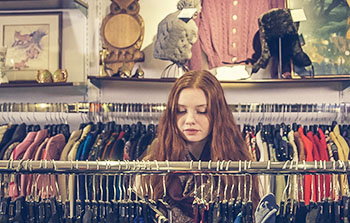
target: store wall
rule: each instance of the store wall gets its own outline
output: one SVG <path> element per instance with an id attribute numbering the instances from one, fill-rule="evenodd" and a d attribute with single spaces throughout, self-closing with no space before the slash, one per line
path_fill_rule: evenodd
<path id="1" fill-rule="evenodd" d="M 349 97 L 340 93 L 341 83 L 310 83 L 284 84 L 271 83 L 273 84 L 224 84 L 226 96 L 229 103 L 249 103 L 253 102 L 262 103 L 338 103 L 344 100 L 349 101 Z M 142 48 L 145 54 L 145 62 L 139 64 L 145 72 L 145 77 L 152 78 L 159 78 L 163 70 L 170 62 L 154 59 L 153 56 L 153 46 L 156 36 L 158 23 L 169 13 L 176 11 L 176 0 L 139 0 L 141 8 L 140 13 L 145 22 L 145 39 Z M 167 83 L 152 83 L 110 82 L 105 83 L 99 93 L 103 101 L 140 102 L 166 102 L 166 101 L 171 84 Z M 263 70 L 259 73 L 254 75 L 253 78 L 257 79 L 269 76 L 269 72 Z M 92 73 L 97 73 L 97 65 L 98 59 L 95 58 L 91 69 Z M 104 14 L 109 12 L 109 1 L 103 1 Z M 90 91 L 90 97 L 94 100 L 98 97 Z M 98 45 L 95 43 L 92 48 L 96 50 Z M 97 53 L 91 55 L 96 57 Z"/>
<path id="2" fill-rule="evenodd" d="M 103 82 L 101 89 L 89 84 L 89 92 L 83 87 L 44 88 L 46 89 L 36 88 L 10 89 L 4 88 L 0 89 L 0 102 L 66 102 L 91 101 L 120 102 L 165 103 L 172 83 L 126 82 Z M 63 68 L 68 68 L 70 82 L 82 82 L 86 80 L 88 75 L 97 75 L 99 59 L 98 53 L 101 46 L 99 28 L 104 17 L 109 11 L 110 0 L 86 0 L 89 5 L 88 18 L 78 11 L 64 12 L 62 62 Z M 318 83 L 300 83 L 288 84 L 284 83 L 238 84 L 223 84 L 228 103 L 331 103 L 350 102 L 349 89 L 342 91 L 342 84 L 335 82 L 330 83 L 322 82 Z M 145 72 L 145 78 L 159 78 L 163 70 L 170 62 L 153 58 L 153 48 L 158 24 L 166 15 L 175 11 L 177 0 L 140 0 L 140 15 L 144 18 L 145 28 L 145 35 L 142 49 L 145 54 L 145 61 L 134 66 L 140 65 Z M 268 72 L 264 71 L 254 76 L 256 78 L 268 76 Z"/>

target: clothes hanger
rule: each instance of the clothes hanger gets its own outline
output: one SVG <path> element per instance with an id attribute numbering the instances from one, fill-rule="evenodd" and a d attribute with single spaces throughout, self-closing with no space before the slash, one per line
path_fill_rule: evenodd
<path id="1" fill-rule="evenodd" d="M 252 185 L 253 179 L 251 174 L 247 174 L 249 175 L 245 175 L 245 182 L 244 191 L 245 195 L 243 196 L 247 197 L 245 199 L 246 201 L 243 207 L 242 208 L 242 212 L 243 222 L 253 222 L 253 205 L 251 197 L 252 195 Z M 250 170 L 251 162 L 250 160 L 247 168 L 247 163 L 246 159 L 244 165 L 245 173 L 249 168 Z M 249 177 L 249 189 L 248 194 L 246 194 L 247 186 L 247 177 Z"/>
<path id="2" fill-rule="evenodd" d="M 279 207 L 279 211 L 276 217 L 276 222 L 285 222 L 286 218 L 286 212 L 288 211 L 286 207 L 286 198 L 288 189 L 290 185 L 290 175 L 288 175 L 287 180 L 286 186 L 285 187 L 283 191 L 281 201 Z M 284 164 L 282 168 L 282 170 L 285 170 L 287 166 L 290 161 L 288 159 Z"/>
<path id="3" fill-rule="evenodd" d="M 109 185 L 104 184 L 104 175 L 100 174 L 99 177 L 99 185 L 100 199 L 96 202 L 98 202 L 99 212 L 98 218 L 100 222 L 105 222 L 106 220 L 106 201 L 104 200 L 105 194 L 105 192 L 104 185 L 107 190 L 108 186 Z M 107 168 L 107 165 L 106 166 Z"/>
<path id="4" fill-rule="evenodd" d="M 297 206 L 299 200 L 298 195 L 298 188 L 297 175 L 293 174 L 291 177 L 289 186 L 288 193 L 286 208 L 287 212 L 286 213 L 286 220 L 289 222 L 295 222 Z M 294 165 L 298 165 L 298 160 L 291 160 L 289 169 L 292 170 L 294 161 L 295 161 L 296 164 Z M 293 194 L 293 198 L 292 196 Z"/>
<path id="5" fill-rule="evenodd" d="M 221 222 L 221 217 L 222 219 L 220 208 L 221 207 L 220 202 L 221 184 L 221 174 L 217 175 L 218 179 L 216 195 L 215 201 L 213 203 L 211 211 L 212 213 L 212 218 L 210 222 Z M 220 167 L 220 161 L 216 161 L 216 171 L 219 172 L 221 168 Z"/>
<path id="6" fill-rule="evenodd" d="M 109 219 L 118 219 L 119 203 L 118 205 L 117 196 L 117 176 L 115 173 L 113 176 L 113 197 L 111 201 L 111 207 L 108 211 L 107 222 L 110 222 Z"/>
<path id="7" fill-rule="evenodd" d="M 208 203 L 208 211 L 207 216 L 208 222 L 212 222 L 213 216 L 213 211 L 212 211 L 214 207 L 214 201 L 213 197 L 214 189 L 214 176 L 211 172 L 209 175 L 210 187 L 210 199 Z M 212 167 L 212 160 L 209 160 L 208 165 L 208 170 L 211 171 Z"/>
<path id="8" fill-rule="evenodd" d="M 128 177 L 124 174 L 122 175 L 118 175 L 120 176 L 119 180 L 121 181 L 120 186 L 121 187 L 120 194 L 119 211 L 119 221 L 122 222 L 127 222 L 128 220 L 128 211 L 127 194 L 125 185 L 126 183 L 126 177 Z M 126 169 L 128 169 L 128 162 L 127 165 Z"/>
<path id="9" fill-rule="evenodd" d="M 239 174 L 238 179 L 237 196 L 236 201 L 234 205 L 234 212 L 232 217 L 234 218 L 232 219 L 236 219 L 238 215 L 241 211 L 243 200 L 241 192 L 242 190 L 241 191 L 242 182 L 241 184 L 242 178 Z M 238 173 L 242 173 L 242 162 L 243 161 L 239 160 L 239 169 Z"/>
<path id="10" fill-rule="evenodd" d="M 89 197 L 88 179 L 87 174 L 85 174 L 85 196 L 84 209 L 83 222 L 93 222 L 93 214 L 91 204 Z M 86 170 L 88 171 L 90 170 L 89 166 L 89 162 L 90 161 L 86 160 Z"/>
<path id="11" fill-rule="evenodd" d="M 38 211 L 38 215 L 37 219 L 39 223 L 47 222 L 49 220 L 47 219 L 51 214 L 50 210 L 48 207 L 49 204 L 47 194 L 48 196 L 48 186 L 43 184 L 41 188 L 38 188 L 38 191 L 40 191 L 40 195 L 39 193 L 40 199 L 38 196 L 38 206 L 37 204 Z M 41 168 L 45 169 L 45 168 L 47 165 L 47 161 L 43 160 L 41 160 L 40 163 Z M 43 161 L 46 164 L 43 166 L 41 165 Z M 38 180 L 40 175 L 40 173 L 38 177 L 36 180 Z M 41 176 L 42 178 L 42 175 Z"/>
<path id="12" fill-rule="evenodd" d="M 133 186 L 132 180 L 133 176 L 130 174 L 128 177 L 128 188 L 127 192 L 128 200 L 127 199 L 129 212 L 128 216 L 128 220 L 129 222 L 133 222 L 135 221 L 138 202 L 132 197 L 133 193 L 132 192 L 132 184 Z M 132 169 L 134 172 L 136 169 L 136 161 L 133 161 L 133 168 L 129 168 Z M 131 161 L 126 161 L 129 162 Z M 130 164 L 129 165 L 130 167 Z"/>
<path id="13" fill-rule="evenodd" d="M 303 174 L 299 174 L 298 177 L 298 182 L 301 194 L 300 198 L 299 196 L 298 204 L 295 216 L 295 222 L 305 221 L 307 212 L 307 206 L 305 205 L 304 194 L 304 187 L 303 189 L 304 181 L 304 176 Z M 303 162 L 304 170 L 306 170 L 306 162 L 304 159 Z M 296 165 L 296 170 L 298 170 L 298 165 Z"/>
<path id="14" fill-rule="evenodd" d="M 106 210 L 106 220 L 107 222 L 107 218 L 112 212 L 113 214 L 113 204 L 110 199 L 111 192 L 109 190 L 110 186 L 112 186 L 112 184 L 108 181 L 111 179 L 113 179 L 113 177 L 112 177 L 107 174 L 105 175 L 106 183 L 106 198 L 105 202 Z M 106 170 L 111 169 L 110 163 L 107 163 L 106 166 Z M 112 182 L 113 184 L 113 181 Z"/>
<path id="15" fill-rule="evenodd" d="M 139 200 L 141 209 L 140 208 L 141 215 L 143 218 L 145 222 L 149 222 L 152 220 L 151 215 L 151 211 L 149 207 L 149 204 L 155 204 L 154 200 L 152 182 L 152 176 L 148 176 L 148 181 L 150 193 L 150 195 L 149 197 L 148 190 L 148 186 L 146 182 L 145 185 L 145 190 L 147 187 L 147 192 L 146 190 L 147 195 L 144 195 L 143 184 L 140 187 L 142 195 L 142 199 L 140 201 Z M 148 160 L 146 165 L 146 161 L 143 160 L 144 167 L 147 168 L 147 164 L 149 165 L 149 169 L 151 169 L 151 162 Z M 159 167 L 157 161 L 155 161 L 155 162 L 157 169 L 158 171 L 159 169 Z M 145 176 L 141 175 L 141 182 L 143 182 L 142 179 Z M 147 198 L 147 202 L 146 200 Z"/>
<path id="16" fill-rule="evenodd" d="M 97 192 L 98 194 L 96 187 L 96 174 L 93 174 L 92 177 L 92 199 L 90 203 L 91 207 L 92 215 L 92 222 L 99 222 L 98 214 L 99 212 L 99 207 L 97 199 Z M 99 163 L 96 159 L 97 164 L 96 169 L 99 170 Z"/>
<path id="17" fill-rule="evenodd" d="M 199 209 L 200 218 L 202 222 L 207 220 L 208 207 L 207 209 L 207 203 L 204 196 L 204 175 L 202 172 L 200 175 L 200 186 L 201 184 L 200 191 L 201 196 L 200 200 Z M 198 170 L 201 171 L 201 161 L 199 161 Z"/>
<path id="18" fill-rule="evenodd" d="M 58 219 L 59 221 L 58 211 L 58 207 L 56 203 L 56 199 L 52 185 L 52 177 L 52 173 L 49 173 L 48 176 L 48 185 L 46 186 L 45 207 L 45 221 L 48 222 L 53 222 L 51 221 L 57 222 Z M 57 193 L 58 194 L 59 194 L 58 185 L 56 180 L 55 182 L 55 186 Z M 44 168 L 47 169 L 48 161 L 46 160 L 44 160 Z M 54 167 L 55 169 L 55 165 L 54 163 Z"/>
<path id="19" fill-rule="evenodd" d="M 157 201 L 156 205 L 158 210 L 160 210 L 167 219 L 169 219 L 170 222 L 172 222 L 172 218 L 173 214 L 170 206 L 166 201 L 165 199 L 167 195 L 166 182 L 165 176 L 164 174 L 162 179 L 163 185 L 163 197 L 157 200 Z M 170 173 L 170 168 L 168 160 L 166 160 L 167 168 L 168 173 Z M 197 192 L 197 188 L 195 184 L 195 191 L 196 193 Z M 196 179 L 195 179 L 195 183 L 197 183 Z M 195 197 L 196 196 L 198 195 L 195 193 Z M 193 177 L 195 178 L 197 177 Z"/>
<path id="20" fill-rule="evenodd" d="M 200 216 L 200 212 L 199 207 L 200 201 L 197 190 L 198 185 L 197 184 L 197 179 L 196 174 L 193 174 L 194 186 L 194 200 L 192 204 L 193 212 L 193 223 L 199 223 L 201 221 Z M 163 182 L 164 180 L 163 184 L 164 194 L 166 193 L 165 180 L 164 178 Z M 192 169 L 192 164 L 191 166 L 191 171 Z M 164 197 L 166 196 L 164 195 L 163 195 Z M 191 162 L 193 163 L 192 160 Z M 162 211 L 164 211 L 163 209 Z"/>
<path id="21" fill-rule="evenodd" d="M 233 193 L 235 188 L 235 178 L 232 174 L 232 183 L 230 193 L 230 199 L 228 205 L 228 222 L 230 223 L 234 223 L 235 218 L 234 215 L 234 206 L 236 201 L 234 195 L 233 197 Z"/>
<path id="22" fill-rule="evenodd" d="M 136 222 L 144 222 L 144 212 L 143 208 L 144 208 L 143 204 L 142 199 L 139 199 L 139 188 L 138 184 L 135 188 L 135 194 L 131 194 L 136 196 L 133 197 L 135 197 L 133 201 L 134 208 L 135 209 L 130 212 L 134 213 L 133 221 Z M 136 171 L 136 169 L 141 169 L 141 165 L 140 161 L 137 161 L 138 166 L 136 168 L 136 161 L 133 161 L 134 165 L 134 170 Z M 136 185 L 136 179 L 143 176 L 137 173 L 136 173 L 135 182 L 133 183 L 130 182 L 129 186 L 133 185 Z M 141 197 L 143 197 L 143 193 L 142 184 L 140 187 L 142 192 L 140 193 L 142 193 Z M 130 192 L 132 189 L 131 187 Z M 142 178 L 141 181 L 142 183 Z M 152 198 L 152 195 L 151 196 Z"/>

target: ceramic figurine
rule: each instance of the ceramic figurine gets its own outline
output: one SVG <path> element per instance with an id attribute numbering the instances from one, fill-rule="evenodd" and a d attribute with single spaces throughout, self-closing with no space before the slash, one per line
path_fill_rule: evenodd
<path id="1" fill-rule="evenodd" d="M 100 59 L 99 72 L 99 76 L 103 77 L 108 76 L 107 71 L 106 73 L 106 68 L 105 61 L 108 56 L 109 56 L 109 51 L 105 48 L 100 51 Z"/>
<path id="2" fill-rule="evenodd" d="M 39 83 L 52 83 L 53 81 L 52 75 L 50 71 L 46 69 L 42 69 L 44 70 L 38 70 L 36 80 Z"/>
<path id="3" fill-rule="evenodd" d="M 57 69 L 53 74 L 53 82 L 58 83 L 63 82 L 67 82 L 68 74 L 67 70 L 65 69 Z"/>

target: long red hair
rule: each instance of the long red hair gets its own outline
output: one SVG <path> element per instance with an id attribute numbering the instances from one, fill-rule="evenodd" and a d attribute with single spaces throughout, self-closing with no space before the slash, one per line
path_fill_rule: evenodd
<path id="1" fill-rule="evenodd" d="M 247 146 L 234 119 L 232 112 L 227 103 L 224 95 L 224 91 L 220 83 L 209 71 L 202 70 L 200 71 L 190 71 L 186 73 L 177 80 L 170 91 L 166 108 L 159 122 L 158 133 L 158 143 L 144 159 L 149 160 L 168 161 L 178 161 L 183 158 L 186 148 L 186 142 L 177 126 L 176 114 L 179 96 L 182 90 L 186 88 L 198 88 L 203 91 L 207 99 L 207 106 L 209 122 L 212 127 L 209 138 L 210 142 L 211 156 L 211 161 L 233 160 L 231 161 L 246 160 L 250 160 L 251 157 Z M 158 198 L 163 195 L 163 188 L 161 178 L 156 177 L 151 181 L 153 182 L 155 197 Z M 257 188 L 257 183 L 254 181 L 253 200 L 258 199 Z"/>

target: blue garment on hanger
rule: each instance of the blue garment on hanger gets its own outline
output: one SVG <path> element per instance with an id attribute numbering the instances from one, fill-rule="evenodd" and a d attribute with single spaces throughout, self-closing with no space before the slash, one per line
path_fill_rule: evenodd
<path id="1" fill-rule="evenodd" d="M 93 138 L 92 135 L 92 133 L 88 133 L 86 138 L 83 144 L 83 146 L 81 154 L 79 157 L 79 160 L 83 160 L 83 161 L 87 159 L 91 148 L 91 142 Z"/>
<path id="2" fill-rule="evenodd" d="M 256 223 L 275 223 L 276 221 L 276 215 L 278 208 L 274 194 L 270 193 L 266 195 L 265 195 L 260 201 L 255 212 L 255 217 Z"/>
<path id="3" fill-rule="evenodd" d="M 82 153 L 82 152 L 84 145 L 84 144 L 86 140 L 86 139 L 87 138 L 83 139 L 80 143 L 78 148 L 77 151 L 75 159 L 78 160 L 79 160 Z"/>
<path id="4" fill-rule="evenodd" d="M 242 219 L 242 212 L 240 212 L 235 219 L 234 223 L 241 223 Z"/>

